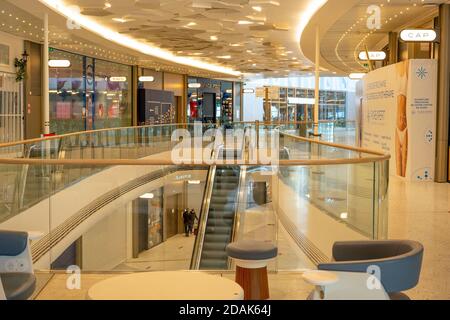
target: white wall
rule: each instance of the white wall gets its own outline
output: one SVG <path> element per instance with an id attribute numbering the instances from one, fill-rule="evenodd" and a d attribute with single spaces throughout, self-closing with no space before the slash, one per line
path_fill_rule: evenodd
<path id="1" fill-rule="evenodd" d="M 203 195 L 205 187 L 205 183 L 202 183 L 198 185 L 189 185 L 188 183 L 187 192 L 187 205 L 189 209 L 193 209 L 196 211 L 197 215 L 200 215 L 201 208 L 203 200 Z"/>
<path id="2" fill-rule="evenodd" d="M 83 270 L 88 271 L 105 271 L 110 270 L 126 260 L 129 256 L 129 243 L 130 238 L 128 234 L 129 228 L 128 224 L 130 220 L 127 216 L 131 214 L 127 210 L 128 206 L 120 206 L 117 210 L 100 221 L 84 234 L 82 238 L 82 258 Z"/>
<path id="3" fill-rule="evenodd" d="M 24 50 L 24 44 L 23 39 L 10 35 L 6 33 L 0 32 L 0 44 L 6 45 L 10 47 L 9 50 L 9 65 L 0 65 L 0 72 L 15 73 L 14 60 L 16 58 L 22 58 L 22 54 Z"/>

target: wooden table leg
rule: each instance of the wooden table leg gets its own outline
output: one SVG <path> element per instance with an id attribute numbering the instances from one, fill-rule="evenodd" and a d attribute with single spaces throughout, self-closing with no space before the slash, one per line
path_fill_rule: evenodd
<path id="1" fill-rule="evenodd" d="M 236 282 L 243 288 L 245 296 L 244 295 L 245 300 L 265 300 L 270 298 L 269 292 L 268 277 L 267 267 L 260 268 L 254 269 L 250 269 L 237 266 L 236 269 Z"/>

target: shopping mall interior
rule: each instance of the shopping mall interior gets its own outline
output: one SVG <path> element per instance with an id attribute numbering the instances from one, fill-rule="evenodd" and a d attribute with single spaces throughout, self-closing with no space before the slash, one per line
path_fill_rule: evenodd
<path id="1" fill-rule="evenodd" d="M 0 300 L 437 300 L 450 300 L 450 140 L 450 2 L 435 0 L 0 0 Z"/>

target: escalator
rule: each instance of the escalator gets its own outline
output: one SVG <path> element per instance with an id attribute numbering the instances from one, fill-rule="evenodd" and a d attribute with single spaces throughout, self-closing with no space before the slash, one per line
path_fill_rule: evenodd
<path id="1" fill-rule="evenodd" d="M 230 267 L 230 262 L 226 253 L 226 246 L 230 243 L 234 241 L 240 225 L 240 213 L 243 208 L 239 205 L 246 202 L 242 200 L 246 176 L 246 166 L 239 165 L 221 166 L 212 165 L 209 170 L 200 217 L 198 232 L 191 262 L 191 269 L 196 270 L 228 270 Z M 248 159 L 249 140 L 247 128 L 244 131 L 244 137 L 242 145 L 234 148 L 227 149 L 222 145 L 212 152 L 212 159 Z"/>
<path id="2" fill-rule="evenodd" d="M 232 240 L 235 217 L 237 209 L 237 199 L 239 190 L 240 178 L 240 168 L 236 166 L 234 167 L 223 167 L 216 169 L 209 206 L 209 210 L 206 225 L 200 261 L 199 269 L 216 270 L 216 269 L 223 270 L 228 269 L 228 259 L 225 248 Z"/>

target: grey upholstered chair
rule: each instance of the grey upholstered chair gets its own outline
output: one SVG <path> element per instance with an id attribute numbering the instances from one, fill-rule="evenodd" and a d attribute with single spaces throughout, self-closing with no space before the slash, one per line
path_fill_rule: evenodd
<path id="1" fill-rule="evenodd" d="M 36 286 L 36 278 L 34 274 L 29 242 L 34 237 L 27 232 L 3 231 L 0 230 L 0 300 L 27 300 L 33 293 Z"/>
<path id="2" fill-rule="evenodd" d="M 320 264 L 317 269 L 327 271 L 358 272 L 367 272 L 369 267 L 376 266 L 380 269 L 380 281 L 384 288 L 392 300 L 408 300 L 409 298 L 400 291 L 412 289 L 416 286 L 419 280 L 422 262 L 424 247 L 419 243 L 414 241 L 402 240 L 387 240 L 385 241 L 366 241 L 338 242 L 334 244 L 333 251 L 333 262 Z"/>

